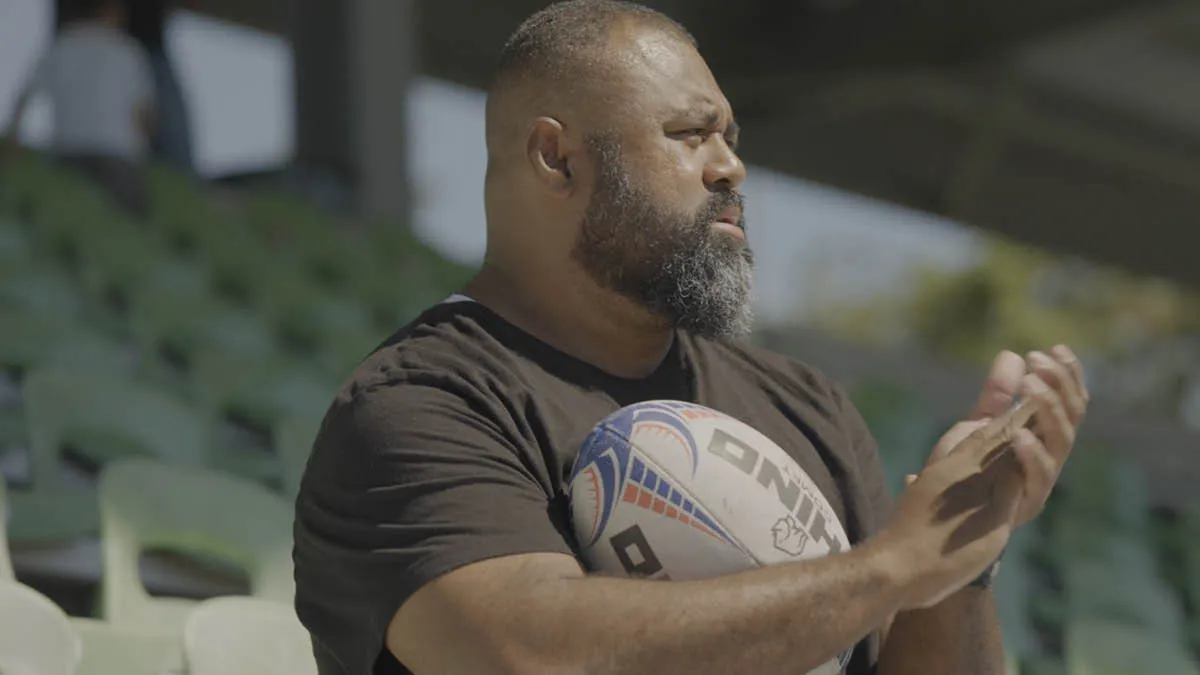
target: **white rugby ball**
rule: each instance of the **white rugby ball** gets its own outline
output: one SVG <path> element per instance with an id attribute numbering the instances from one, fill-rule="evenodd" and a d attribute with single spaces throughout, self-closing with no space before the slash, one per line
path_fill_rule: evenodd
<path id="1" fill-rule="evenodd" d="M 843 526 L 813 481 L 786 452 L 757 430 L 729 416 L 706 407 L 679 401 L 648 401 L 622 408 L 597 424 L 582 445 L 572 471 L 568 491 L 573 527 L 584 562 L 592 573 L 666 580 L 700 579 L 847 550 L 849 545 Z M 853 648 L 811 673 L 829 675 L 843 672 Z"/>

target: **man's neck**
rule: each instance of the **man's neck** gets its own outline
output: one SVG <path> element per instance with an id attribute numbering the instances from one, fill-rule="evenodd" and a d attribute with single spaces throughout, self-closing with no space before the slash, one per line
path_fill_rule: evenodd
<path id="1" fill-rule="evenodd" d="M 637 378 L 648 376 L 659 366 L 670 350 L 674 333 L 669 325 L 629 300 L 595 285 L 582 272 L 573 269 L 563 274 L 553 274 L 544 266 L 542 274 L 513 273 L 501 266 L 485 263 L 483 269 L 461 292 L 486 306 L 511 323 L 557 349 L 618 377 Z"/>

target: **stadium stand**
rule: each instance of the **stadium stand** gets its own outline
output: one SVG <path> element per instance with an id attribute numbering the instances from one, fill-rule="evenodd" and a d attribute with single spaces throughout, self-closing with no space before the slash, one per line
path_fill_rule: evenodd
<path id="1" fill-rule="evenodd" d="M 417 312 L 452 291 L 468 274 L 398 227 L 345 221 L 281 193 L 221 194 L 158 166 L 149 175 L 151 209 L 143 221 L 126 218 L 86 182 L 33 154 L 22 154 L 0 177 L 0 470 L 0 517 L 1 593 L 49 617 L 30 629 L 42 637 L 17 640 L 32 651 L 53 640 L 70 673 L 95 674 L 315 672 L 310 661 L 253 660 L 262 644 L 278 645 L 273 654 L 307 654 L 307 639 L 291 611 L 291 507 L 314 434 L 335 389 L 362 356 Z M 1193 655 L 1200 644 L 1200 512 L 1166 513 L 1152 504 L 1146 480 L 1134 463 L 1102 447 L 1078 450 L 1044 515 L 1010 541 L 996 589 L 1012 674 L 1197 673 Z M 887 381 L 861 381 L 850 392 L 880 442 L 889 479 L 898 489 L 946 426 L 918 394 Z M 100 590 L 92 603 L 62 589 L 82 585 Z"/>

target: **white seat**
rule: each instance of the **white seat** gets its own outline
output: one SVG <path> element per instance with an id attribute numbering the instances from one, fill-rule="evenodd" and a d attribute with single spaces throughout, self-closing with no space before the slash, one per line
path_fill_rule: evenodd
<path id="1" fill-rule="evenodd" d="M 67 616 L 55 603 L 33 589 L 13 581 L 0 581 L 0 673 L 7 675 L 74 675 L 81 659 L 82 651 L 81 641 L 73 629 Z"/>
<path id="2" fill-rule="evenodd" d="M 189 675 L 318 675 L 310 637 L 289 604 L 251 597 L 230 596 L 203 601 L 191 614 L 184 629 L 184 657 Z"/>

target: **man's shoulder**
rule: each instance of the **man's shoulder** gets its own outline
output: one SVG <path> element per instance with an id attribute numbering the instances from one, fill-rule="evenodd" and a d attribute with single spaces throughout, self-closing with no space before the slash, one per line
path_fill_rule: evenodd
<path id="1" fill-rule="evenodd" d="M 469 302 L 447 302 L 430 307 L 378 345 L 355 369 L 339 390 L 338 401 L 343 403 L 363 401 L 383 391 L 394 391 L 398 389 L 435 389 L 440 392 L 464 395 L 480 388 L 490 375 L 503 370 L 511 357 L 503 343 L 495 334 L 490 316 L 477 305 Z"/>

